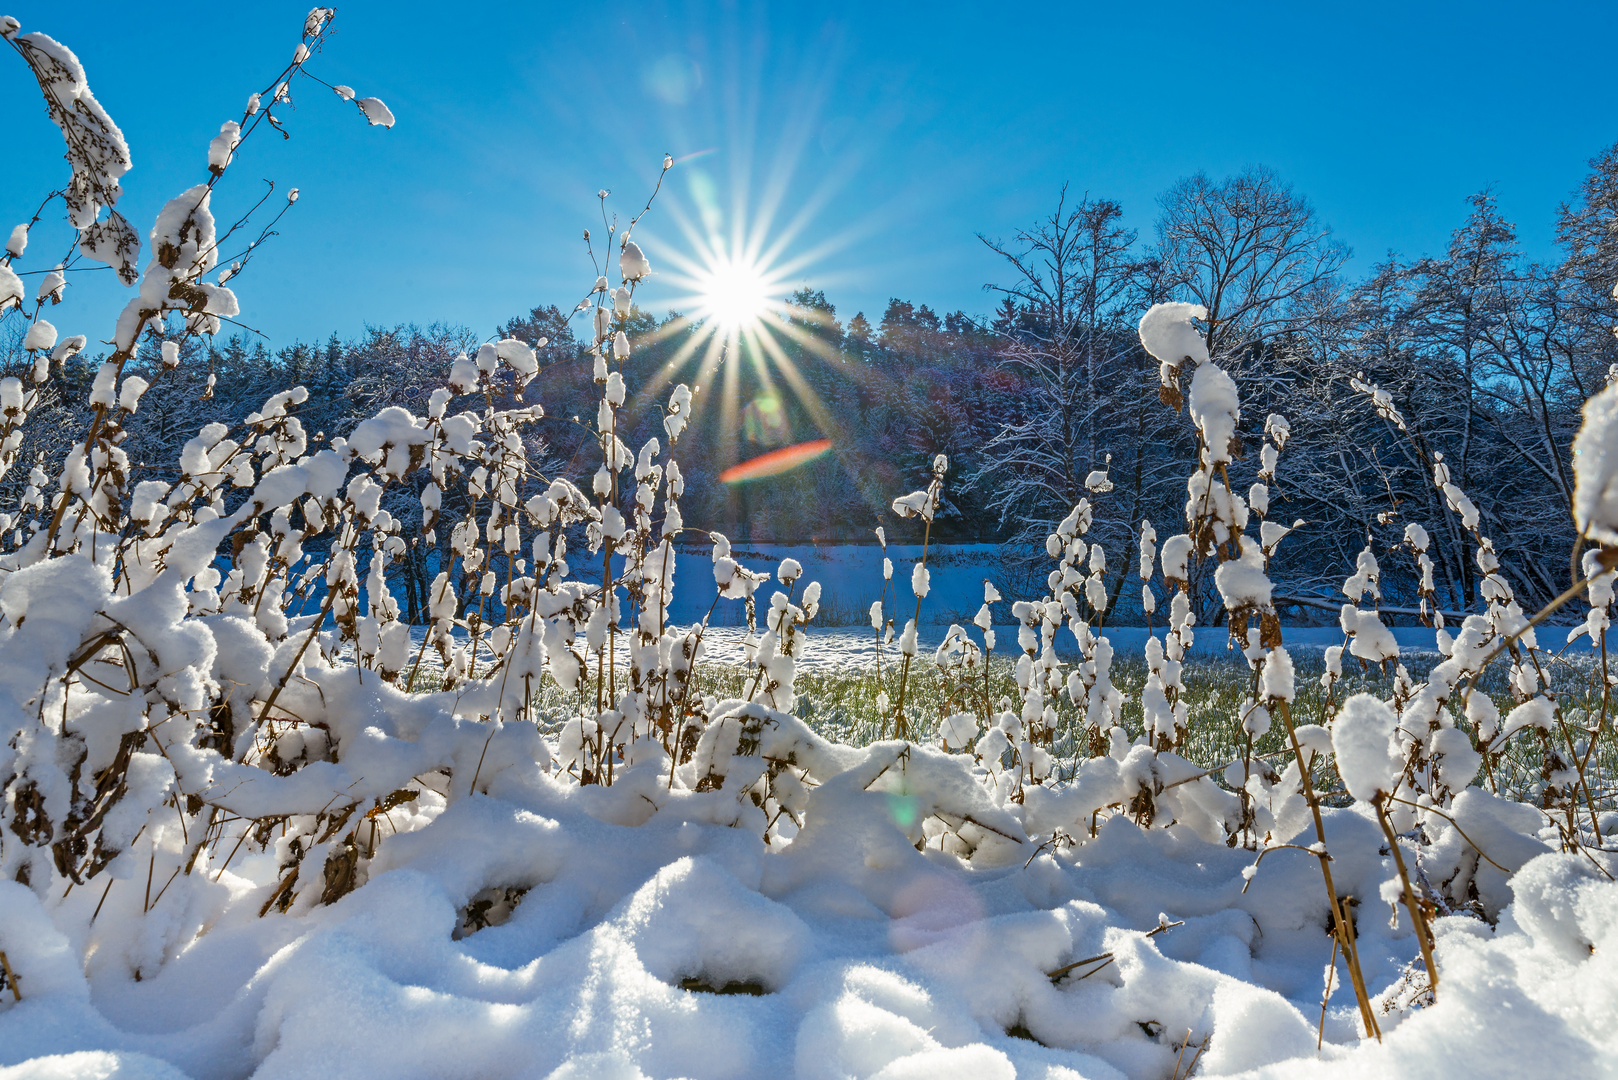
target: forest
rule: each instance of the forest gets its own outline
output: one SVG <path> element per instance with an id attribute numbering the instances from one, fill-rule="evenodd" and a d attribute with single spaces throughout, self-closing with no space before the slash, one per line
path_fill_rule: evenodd
<path id="1" fill-rule="evenodd" d="M 1004 260 L 1005 284 L 985 286 L 994 315 L 946 314 L 894 297 L 874 324 L 862 311 L 844 319 L 823 291 L 801 286 L 771 312 L 768 337 L 737 341 L 728 400 L 775 411 L 774 421 L 743 434 L 735 405 L 706 408 L 700 386 L 685 469 L 685 522 L 745 541 L 871 542 L 888 504 L 925 474 L 935 454 L 947 454 L 958 472 L 933 531 L 940 540 L 1002 542 L 1013 565 L 1039 557 L 1048 532 L 1085 493 L 1084 478 L 1105 469 L 1113 489 L 1096 507 L 1096 532 L 1112 545 L 1138 537 L 1142 521 L 1173 521 L 1196 445 L 1192 430 L 1159 407 L 1158 364 L 1143 351 L 1132 322 L 1155 301 L 1188 298 L 1210 310 L 1216 350 L 1256 395 L 1237 438 L 1256 445 L 1267 413 L 1286 415 L 1300 444 L 1274 497 L 1275 513 L 1301 522 L 1279 584 L 1281 604 L 1299 622 L 1333 618 L 1337 567 L 1367 545 L 1381 554 L 1399 549 L 1406 521 L 1443 522 L 1445 544 L 1436 558 L 1437 604 L 1453 613 L 1475 596 L 1479 578 L 1468 532 L 1431 486 L 1421 456 L 1441 454 L 1491 532 L 1517 538 L 1501 565 L 1525 600 L 1541 604 L 1565 589 L 1564 555 L 1572 546 L 1570 448 L 1581 404 L 1603 385 L 1616 361 L 1618 243 L 1609 224 L 1618 208 L 1618 145 L 1599 155 L 1556 214 L 1557 262 L 1530 261 L 1487 190 L 1472 197 L 1444 252 L 1411 260 L 1390 256 L 1357 281 L 1343 272 L 1348 255 L 1300 194 L 1263 167 L 1217 181 L 1198 173 L 1165 192 L 1151 243 L 1124 227 L 1118 203 L 1062 193 L 1050 215 L 1009 239 L 984 239 Z M 181 340 L 183 366 L 150 394 L 128 427 L 151 462 L 167 460 L 206 423 L 237 425 L 269 395 L 301 384 L 312 392 L 300 414 L 309 430 L 336 438 L 389 404 L 420 411 L 454 356 L 501 337 L 536 343 L 543 373 L 509 401 L 541 404 L 545 415 L 528 433 L 538 481 L 577 466 L 595 447 L 576 417 L 591 391 L 589 333 L 554 301 L 488 330 L 425 317 L 421 324 L 369 328 L 361 338 L 272 347 L 242 332 Z M 656 316 L 637 305 L 626 321 L 633 348 L 625 376 L 642 390 L 621 421 L 641 440 L 660 426 L 654 393 L 693 366 L 690 341 L 706 329 L 675 311 Z M 102 355 L 89 348 L 68 364 L 23 457 L 60 460 Z M 828 437 L 834 453 L 785 475 L 730 487 L 717 480 L 722 470 L 774 446 Z M 447 534 L 435 554 L 414 549 L 402 575 L 412 622 L 424 618 L 427 585 L 446 554 Z M 1353 404 L 1356 378 L 1384 388 L 1410 425 L 1407 434 Z M 1387 577 L 1389 605 L 1413 616 L 1418 582 L 1401 559 Z M 162 338 L 148 338 L 131 361 L 131 372 L 162 370 Z M 3 370 L 16 374 L 30 364 L 13 323 Z M 1192 583 L 1204 619 L 1218 618 L 1218 597 L 1199 578 Z M 418 491 L 390 494 L 395 515 L 419 518 Z M 1108 584 L 1115 608 L 1127 575 L 1119 569 Z M 0 491 L 16 495 L 27 477 L 13 472 Z M 888 522 L 896 540 L 917 529 Z"/>

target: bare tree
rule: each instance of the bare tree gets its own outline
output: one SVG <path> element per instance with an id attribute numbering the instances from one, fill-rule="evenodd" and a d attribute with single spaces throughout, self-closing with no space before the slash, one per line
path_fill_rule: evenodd
<path id="1" fill-rule="evenodd" d="M 1084 478 L 1105 463 L 1104 453 L 1119 391 L 1129 388 L 1110 376 L 1127 367 L 1137 345 L 1122 325 L 1121 310 L 1136 286 L 1138 263 L 1132 256 L 1137 234 L 1121 225 L 1122 210 L 1117 202 L 1085 196 L 1070 207 L 1065 185 L 1054 210 L 1030 229 L 1019 231 L 1011 243 L 980 237 L 988 248 L 1007 260 L 1017 276 L 1014 284 L 985 286 L 1006 296 L 1017 314 L 1006 324 L 1002 363 L 1017 379 L 1018 391 L 996 433 L 982 449 L 986 464 L 975 479 L 997 485 L 989 504 L 1003 523 L 1014 518 L 1022 522 L 1013 540 L 1042 539 L 1085 493 Z"/>
<path id="2" fill-rule="evenodd" d="M 1162 198 L 1158 224 L 1158 255 L 1182 290 L 1208 311 L 1207 332 L 1211 349 L 1229 356 L 1289 325 L 1289 303 L 1338 271 L 1350 253 L 1317 218 L 1311 205 L 1267 167 L 1256 166 L 1215 183 L 1203 172 L 1179 180 Z"/>
<path id="3" fill-rule="evenodd" d="M 1566 354 L 1580 398 L 1587 398 L 1600 390 L 1611 364 L 1618 363 L 1618 338 L 1611 330 L 1618 322 L 1618 181 L 1618 144 L 1611 145 L 1589 162 L 1591 171 L 1581 183 L 1574 200 L 1560 207 L 1557 236 L 1567 255 L 1560 269 L 1559 289 L 1569 312 Z"/>

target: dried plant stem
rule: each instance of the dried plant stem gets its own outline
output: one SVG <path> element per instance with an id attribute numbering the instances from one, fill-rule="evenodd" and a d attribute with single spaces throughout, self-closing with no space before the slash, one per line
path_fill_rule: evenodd
<path id="1" fill-rule="evenodd" d="M 1192 1034 L 1192 1030 L 1188 1027 L 1185 1038 L 1178 1052 L 1173 1072 L 1171 1074 L 1172 1077 L 1178 1077 L 1180 1067 L 1186 1047 L 1190 1045 Z"/>
<path id="2" fill-rule="evenodd" d="M 109 877 L 107 885 L 93 913 L 90 921 L 93 924 L 106 900 L 112 886 L 117 879 Z"/>
<path id="3" fill-rule="evenodd" d="M 1366 1032 L 1381 1041 L 1381 1036 L 1365 984 L 1352 931 L 1343 904 L 1336 891 L 1330 867 L 1330 857 L 1326 849 L 1323 819 L 1317 794 L 1314 790 L 1309 760 L 1304 757 L 1290 713 L 1290 704 L 1284 700 L 1277 702 L 1299 769 L 1303 792 L 1310 808 L 1319 846 L 1317 854 L 1330 904 L 1337 938 L 1347 966 Z"/>
<path id="4" fill-rule="evenodd" d="M 894 738 L 908 740 L 910 734 L 904 711 L 908 685 L 908 678 L 913 657 L 908 653 L 903 657 L 895 716 Z M 930 542 L 931 518 L 926 520 L 922 550 L 921 565 L 925 567 Z M 923 597 L 917 596 L 914 624 L 919 633 L 919 621 Z"/>
<path id="5" fill-rule="evenodd" d="M 1098 963 L 1103 967 L 1114 959 L 1114 954 L 1109 952 L 1081 959 L 1060 967 L 1046 974 L 1049 979 L 1056 980 L 1081 966 Z M 1091 972 L 1080 978 L 1087 977 Z M 1099 966 L 1096 970 L 1100 970 Z"/>
<path id="6" fill-rule="evenodd" d="M 270 895 L 258 912 L 258 917 L 263 918 L 274 904 L 293 886 L 297 879 L 299 866 L 294 865 L 277 887 Z"/>
<path id="7" fill-rule="evenodd" d="M 1321 1016 L 1317 1036 L 1317 1052 L 1322 1048 L 1325 1019 L 1334 980 L 1336 962 L 1340 951 L 1340 941 L 1334 934 L 1332 953 L 1326 974 L 1326 983 L 1321 1005 Z"/>
<path id="8" fill-rule="evenodd" d="M 1605 634 L 1600 643 L 1602 695 L 1600 716 L 1586 744 L 1586 750 L 1580 763 L 1581 780 L 1606 726 L 1609 714 L 1611 701 L 1611 684 L 1608 673 L 1608 661 Z M 1596 813 L 1594 801 L 1586 788 L 1586 796 L 1590 801 L 1592 823 L 1595 828 L 1594 838 L 1598 847 L 1603 844 Z"/>
<path id="9" fill-rule="evenodd" d="M 1410 914 L 1430 983 L 1430 990 L 1435 1000 L 1439 978 L 1432 950 L 1431 931 L 1420 901 L 1414 892 L 1397 838 L 1388 819 L 1385 797 L 1375 803 L 1377 817 L 1389 845 L 1402 883 L 1404 903 Z"/>
<path id="10" fill-rule="evenodd" d="M 15 1002 L 21 1002 L 22 998 L 17 978 L 10 966 L 9 961 L 4 950 L 0 950 L 0 969 L 4 972 L 8 986 Z"/>
<path id="11" fill-rule="evenodd" d="M 1186 1072 L 1181 1080 L 1189 1080 L 1189 1078 L 1194 1071 L 1202 1055 L 1207 1049 L 1211 1036 L 1205 1036 L 1203 1042 L 1199 1045 L 1196 1053 L 1187 1067 Z"/>
<path id="12" fill-rule="evenodd" d="M 251 831 L 250 825 L 243 832 L 236 842 L 226 859 L 221 865 L 215 877 L 214 882 L 217 883 L 221 878 L 237 850 L 239 850 Z"/>

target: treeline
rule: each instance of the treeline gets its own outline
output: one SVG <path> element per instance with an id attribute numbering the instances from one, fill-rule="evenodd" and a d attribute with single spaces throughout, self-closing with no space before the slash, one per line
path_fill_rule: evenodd
<path id="1" fill-rule="evenodd" d="M 1409 521 L 1431 531 L 1440 605 L 1457 610 L 1474 600 L 1480 575 L 1475 545 L 1430 482 L 1438 456 L 1473 502 L 1520 599 L 1535 606 L 1566 588 L 1572 536 L 1569 453 L 1582 402 L 1602 386 L 1617 358 L 1618 146 L 1597 157 L 1573 198 L 1558 210 L 1558 258 L 1545 264 L 1525 258 L 1489 192 L 1475 196 L 1444 253 L 1412 260 L 1391 256 L 1358 282 L 1342 277 L 1346 253 L 1300 195 L 1263 168 L 1215 182 L 1199 173 L 1166 192 L 1151 243 L 1122 226 L 1122 208 L 1107 199 L 1060 200 L 1049 216 L 1009 240 L 984 239 L 1006 262 L 993 316 L 944 313 L 895 297 L 874 322 L 862 312 L 845 319 L 823 292 L 804 289 L 729 345 L 683 315 L 631 311 L 626 444 L 661 435 L 661 407 L 673 382 L 701 383 L 694 422 L 681 444 L 685 524 L 747 541 L 866 542 L 879 524 L 895 539 L 920 539 L 887 509 L 895 497 L 920 487 L 935 454 L 949 455 L 948 505 L 933 528 L 934 540 L 1004 542 L 1010 569 L 1037 567 L 1044 535 L 1082 497 L 1092 501 L 1119 618 L 1140 618 L 1134 544 L 1145 519 L 1164 537 L 1183 528 L 1184 478 L 1197 454 L 1192 428 L 1134 331 L 1150 303 L 1181 298 L 1203 304 L 1211 346 L 1243 388 L 1241 441 L 1255 447 L 1271 412 L 1292 428 L 1272 487 L 1270 521 L 1303 522 L 1278 548 L 1274 574 L 1295 616 L 1331 617 L 1342 579 L 1367 544 L 1382 564 L 1385 605 L 1414 604 L 1414 561 L 1398 548 Z M 507 397 L 543 406 L 528 443 L 539 474 L 589 478 L 600 457 L 589 429 L 596 402 L 587 316 L 541 305 L 486 334 L 446 322 L 370 329 L 360 338 L 271 349 L 242 335 L 223 340 L 169 371 L 151 340 L 132 363 L 153 381 L 126 433 L 136 479 L 164 477 L 147 462 L 175 462 L 182 444 L 206 424 L 236 425 L 273 393 L 300 383 L 311 395 L 297 410 L 312 444 L 336 438 L 390 404 L 421 413 L 457 355 L 495 337 L 540 342 L 541 375 Z M 97 356 L 73 361 L 51 424 L 35 423 L 29 454 L 56 457 L 81 427 Z M 724 470 L 775 449 L 827 439 L 831 452 L 786 473 L 734 485 L 720 482 Z M 447 552 L 414 545 L 404 574 L 413 610 Z M 1351 382 L 1358 377 L 1385 388 L 1408 422 L 1406 432 L 1381 419 Z M 1249 456 L 1231 474 L 1232 487 L 1245 493 L 1259 465 Z M 1212 583 L 1198 583 L 1205 622 L 1219 617 Z M 14 469 L 0 496 L 13 502 L 29 477 Z M 419 521 L 420 508 L 399 495 L 395 516 Z M 27 364 L 14 341 L 8 367 Z M 482 407 L 468 397 L 450 409 Z"/>

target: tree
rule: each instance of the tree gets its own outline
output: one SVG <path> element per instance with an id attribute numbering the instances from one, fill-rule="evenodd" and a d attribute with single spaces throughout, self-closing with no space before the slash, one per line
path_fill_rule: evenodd
<path id="1" fill-rule="evenodd" d="M 784 314 L 787 322 L 820 340 L 835 345 L 843 336 L 843 328 L 836 318 L 836 308 L 828 299 L 823 290 L 812 290 L 805 286 L 793 292 L 786 301 Z"/>
<path id="2" fill-rule="evenodd" d="M 1589 161 L 1590 171 L 1581 183 L 1574 200 L 1561 206 L 1557 226 L 1558 241 L 1566 253 L 1560 271 L 1559 287 L 1562 300 L 1568 309 L 1566 354 L 1578 392 L 1587 399 L 1601 388 L 1611 365 L 1618 362 L 1618 338 L 1611 330 L 1618 322 L 1618 193 L 1618 142 Z"/>
<path id="3" fill-rule="evenodd" d="M 537 349 L 541 363 L 545 366 L 576 358 L 579 346 L 570 323 L 571 316 L 552 304 L 533 308 L 527 317 L 510 319 L 497 330 L 498 336 L 504 338 L 514 338 L 535 346 L 542 338 L 547 343 Z"/>
<path id="4" fill-rule="evenodd" d="M 863 356 L 870 346 L 873 338 L 873 330 L 863 312 L 856 312 L 855 316 L 849 322 L 847 332 L 850 351 L 856 355 Z"/>
<path id="5" fill-rule="evenodd" d="M 1119 406 L 1132 401 L 1132 357 L 1139 349 L 1127 327 L 1124 302 L 1135 289 L 1139 264 L 1131 256 L 1137 234 L 1123 226 L 1120 204 L 1086 195 L 1070 207 L 1065 185 L 1052 212 L 1008 243 L 979 236 L 986 246 L 1006 260 L 1015 275 L 1013 284 L 985 286 L 1005 297 L 994 325 L 1003 334 L 1001 365 L 1018 380 L 983 454 L 984 463 L 972 483 L 994 488 L 988 504 L 1002 523 L 1017 519 L 1016 542 L 1040 542 L 1084 494 L 1087 475 L 1106 466 L 1106 452 L 1122 426 Z"/>
<path id="6" fill-rule="evenodd" d="M 1288 325 L 1290 302 L 1338 271 L 1350 253 L 1317 219 L 1311 205 L 1267 167 L 1254 166 L 1216 183 L 1202 171 L 1178 181 L 1161 199 L 1157 254 L 1179 288 L 1207 310 L 1207 334 L 1211 350 L 1228 356 Z"/>
<path id="7" fill-rule="evenodd" d="M 1318 220 L 1310 204 L 1267 167 L 1255 166 L 1215 183 L 1203 171 L 1177 181 L 1160 200 L 1156 251 L 1164 281 L 1172 291 L 1204 307 L 1204 332 L 1210 351 L 1244 389 L 1275 401 L 1285 396 L 1285 388 L 1273 385 L 1279 374 L 1273 345 L 1305 316 L 1306 306 L 1297 302 L 1332 280 L 1349 253 Z M 1203 616 L 1216 615 L 1218 598 L 1205 586 L 1214 566 L 1204 559 L 1191 573 L 1192 596 L 1217 606 Z M 1166 388 L 1164 400 L 1179 406 L 1173 387 Z"/>

